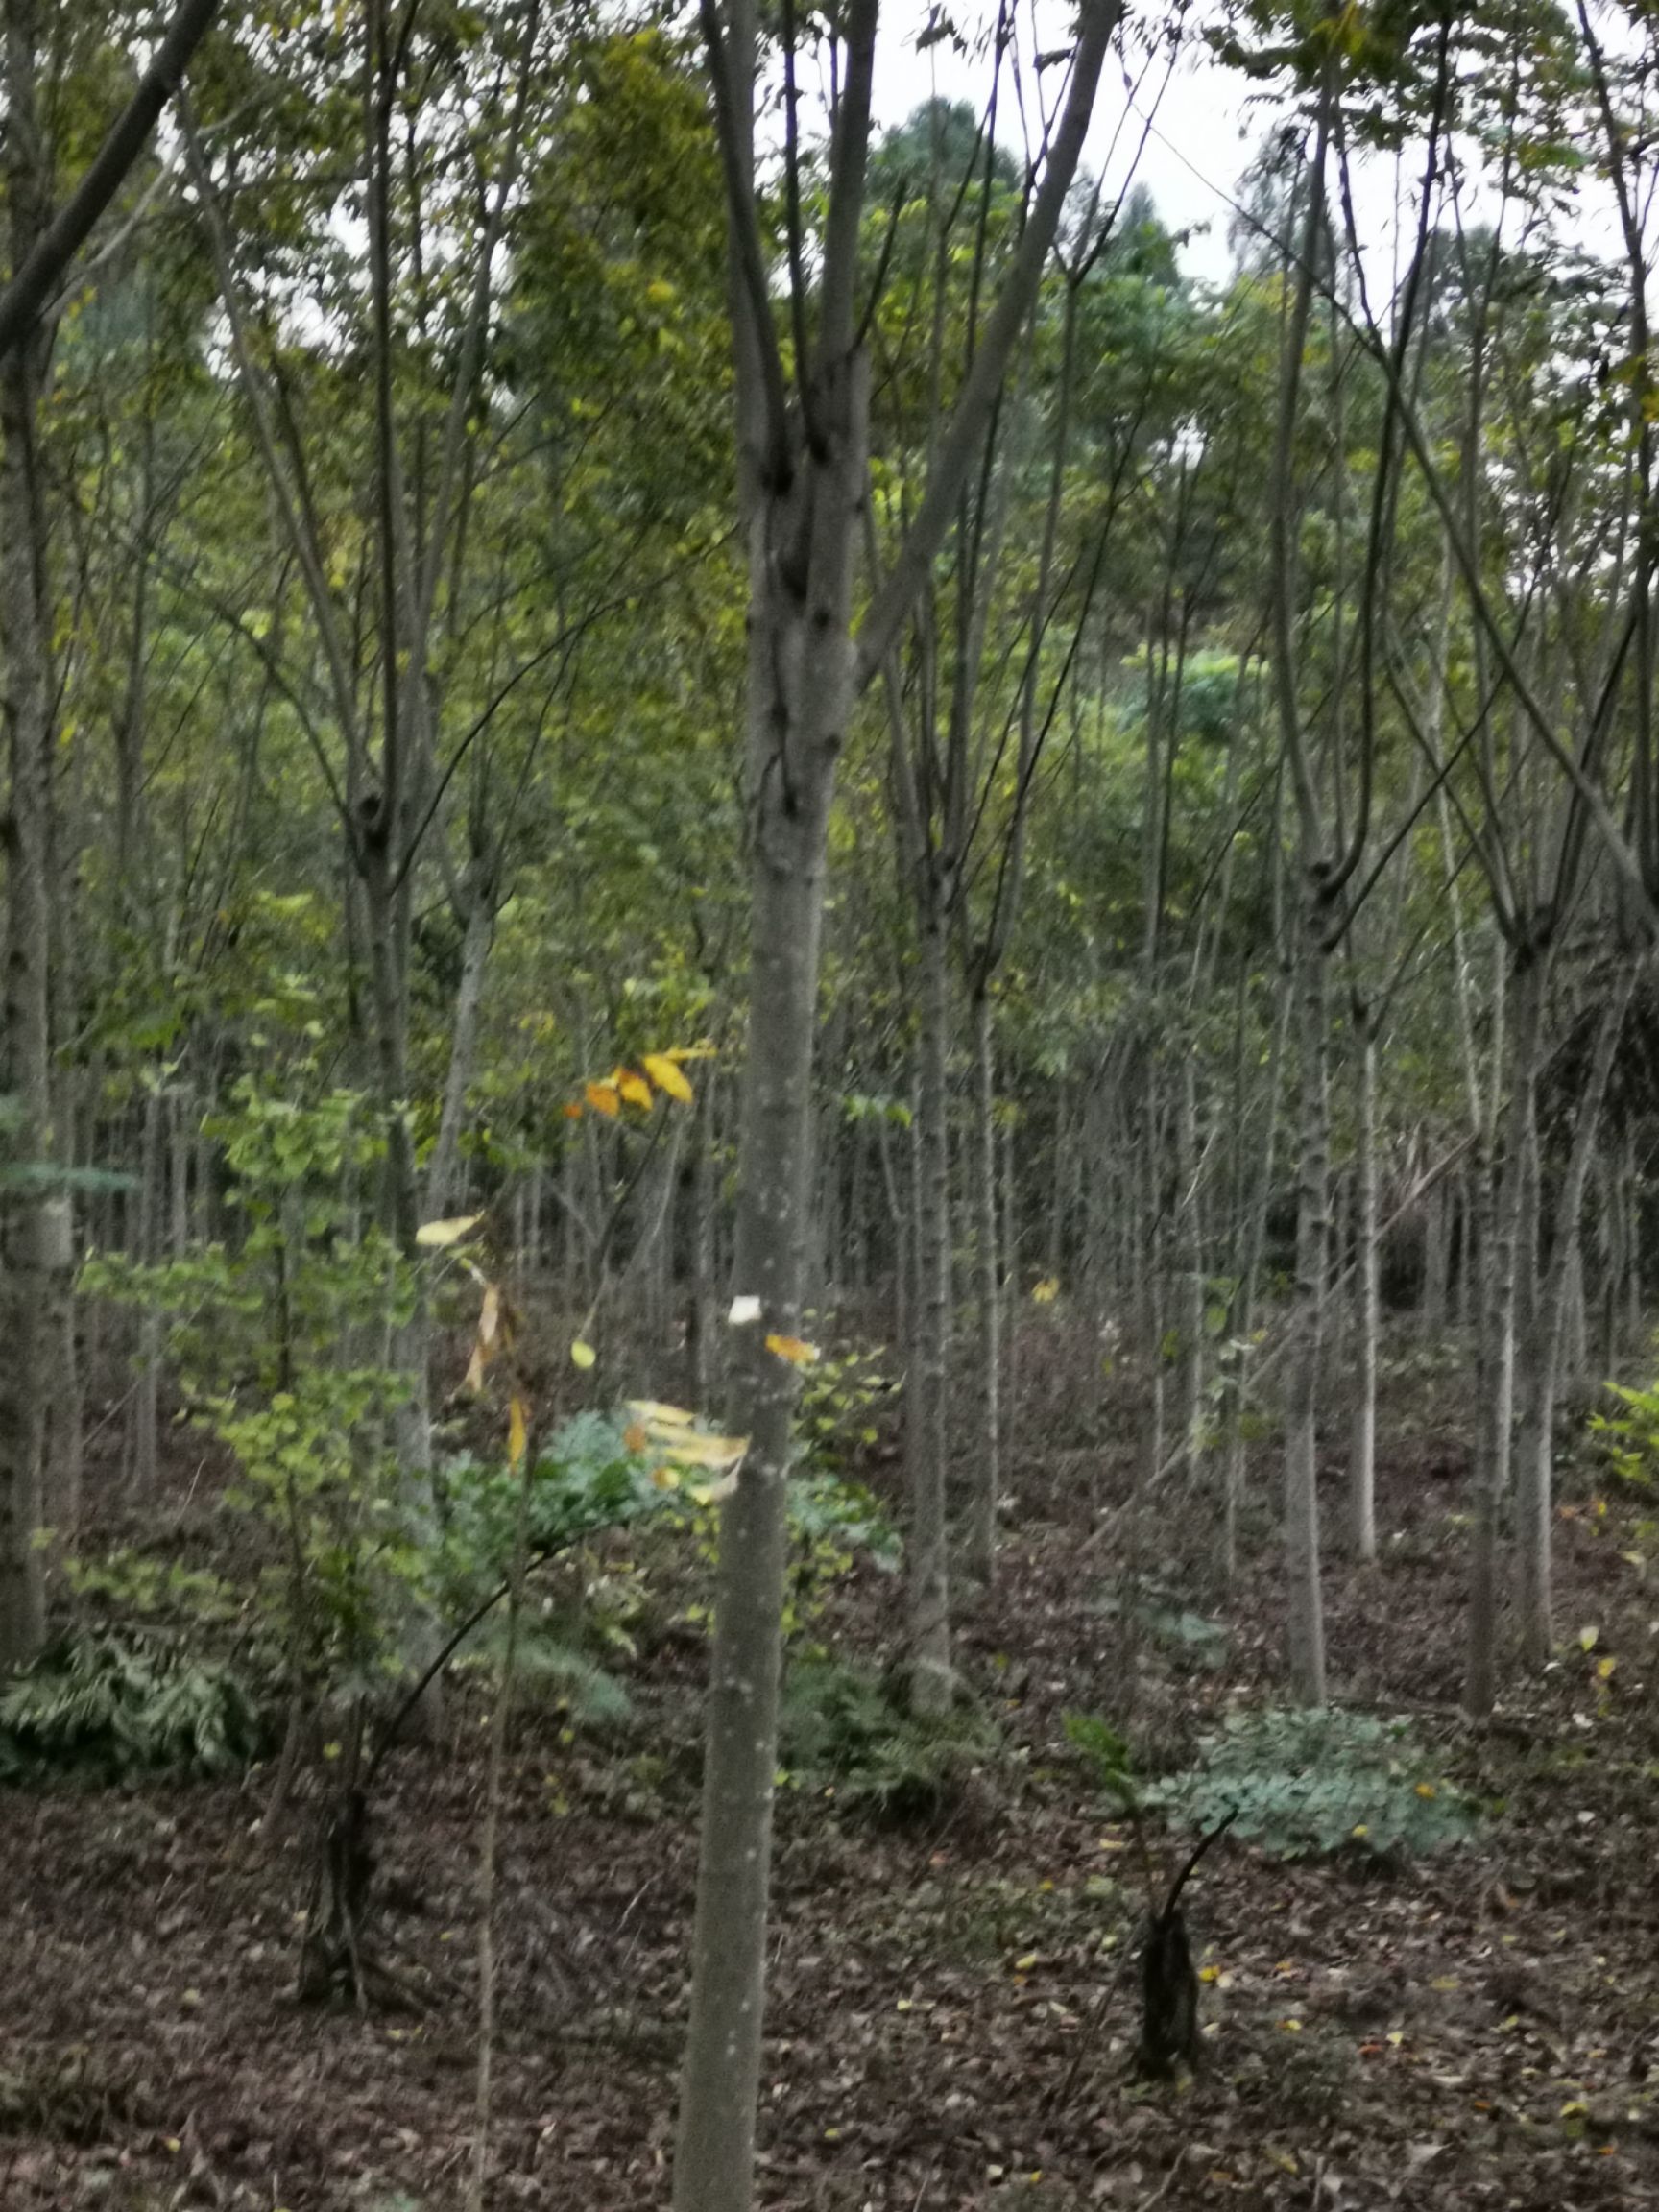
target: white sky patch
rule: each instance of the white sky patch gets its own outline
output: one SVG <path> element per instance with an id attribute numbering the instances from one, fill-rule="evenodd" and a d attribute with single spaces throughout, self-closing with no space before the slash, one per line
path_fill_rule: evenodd
<path id="1" fill-rule="evenodd" d="M 1187 275 L 1215 284 L 1225 280 L 1233 264 L 1228 233 L 1238 183 L 1267 135 L 1290 119 L 1289 107 L 1276 86 L 1248 80 L 1214 58 L 1201 36 L 1203 13 L 1194 10 L 1175 66 L 1131 54 L 1135 86 L 1126 84 L 1121 47 L 1108 59 L 1083 159 L 1115 198 L 1131 173 L 1151 191 L 1160 220 L 1171 230 L 1190 233 L 1180 257 Z M 982 108 L 991 82 L 988 44 L 996 11 L 972 0 L 950 11 L 972 52 L 943 38 L 919 52 L 918 41 L 934 12 L 929 0 L 888 0 L 882 11 L 874 98 L 878 128 L 895 127 L 934 95 Z M 1375 307 L 1381 313 L 1410 247 L 1425 149 L 1414 139 L 1400 160 L 1372 155 L 1354 164 L 1354 204 Z M 1562 230 L 1570 243 L 1611 257 L 1620 248 L 1611 196 L 1600 179 L 1589 176 Z M 1022 57 L 1070 45 L 1071 11 L 1062 0 L 1027 0 L 1017 34 Z M 1464 167 L 1463 220 L 1470 224 L 1491 219 L 1498 205 L 1495 191 L 1478 177 L 1476 149 L 1465 141 L 1459 149 Z M 1010 86 L 1004 85 L 998 135 L 1012 148 L 1021 146 L 1022 119 Z M 1050 68 L 1040 77 L 1043 100 L 1051 111 L 1063 89 L 1064 69 Z M 1521 228 L 1518 210 L 1509 210 L 1503 228 L 1513 243 Z"/>

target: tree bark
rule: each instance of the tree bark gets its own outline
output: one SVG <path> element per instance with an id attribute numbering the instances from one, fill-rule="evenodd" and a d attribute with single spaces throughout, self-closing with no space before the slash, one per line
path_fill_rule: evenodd
<path id="1" fill-rule="evenodd" d="M 987 1589 L 994 1579 L 997 1527 L 1001 1479 L 1001 1306 L 1003 1287 L 998 1243 L 998 1151 L 995 1108 L 996 1070 L 993 1004 L 988 992 L 980 991 L 974 1002 L 976 1221 L 981 1426 L 972 1510 L 969 1551 L 969 1569 Z"/>
<path id="2" fill-rule="evenodd" d="M 460 1198 L 460 1142 L 465 1122 L 467 1098 L 476 1066 L 479 1021 L 485 977 L 494 925 L 493 885 L 476 880 L 469 891 L 461 968 L 452 1021 L 450 1053 L 438 1134 L 427 1167 L 424 1203 L 428 1217 L 445 1217 Z"/>
<path id="3" fill-rule="evenodd" d="M 1481 1238 L 1480 1294 L 1477 1324 L 1484 1350 L 1484 1379 L 1479 1412 L 1480 1425 L 1473 1504 L 1464 1708 L 1473 1719 L 1489 1716 L 1496 1696 L 1497 1556 L 1500 1514 L 1510 1485 L 1514 1426 L 1516 1271 L 1527 1148 L 1535 1106 L 1536 1058 L 1546 961 L 1534 948 L 1523 945 L 1513 954 L 1513 1016 L 1512 1059 L 1503 1141 L 1495 1166 L 1493 1194 L 1488 1211 L 1490 1233 Z"/>
<path id="4" fill-rule="evenodd" d="M 1602 1013 L 1582 1094 L 1578 1102 L 1570 1153 L 1556 1205 L 1552 1250 L 1535 1311 L 1535 1327 L 1518 1450 L 1518 1512 L 1520 1546 L 1520 1625 L 1524 1657 L 1529 1666 L 1542 1667 L 1550 1657 L 1552 1641 L 1551 1545 L 1553 1407 L 1563 1359 L 1583 1199 L 1601 1107 L 1636 979 L 1635 964 L 1626 962 Z"/>
<path id="5" fill-rule="evenodd" d="M 1349 1474 L 1350 1535 L 1356 1556 L 1366 1563 L 1376 1558 L 1375 1467 L 1377 1362 L 1380 1323 L 1380 1278 L 1378 1238 L 1378 1181 L 1376 1144 L 1377 1039 L 1372 1022 L 1362 1014 L 1356 1020 L 1359 1035 L 1358 1093 L 1357 1126 L 1356 1312 L 1355 1404 Z"/>
<path id="6" fill-rule="evenodd" d="M 1292 1693 L 1306 1706 L 1325 1703 L 1326 1685 L 1317 1483 L 1317 1414 L 1328 1237 L 1328 1115 L 1325 1070 L 1327 1024 L 1325 918 L 1316 884 L 1306 892 L 1299 949 L 1300 1050 L 1301 1074 L 1294 1307 L 1286 1395 L 1285 1500 L 1289 1658 Z"/>
<path id="7" fill-rule="evenodd" d="M 759 2071 L 795 1366 L 767 1348 L 767 1336 L 798 1333 L 807 1238 L 813 1049 L 829 823 L 836 762 L 856 688 L 883 666 L 948 527 L 1039 281 L 1075 169 L 1117 11 L 1111 0 L 1086 0 L 1069 92 L 1025 231 L 895 569 L 877 589 L 855 647 L 851 629 L 853 570 L 866 474 L 867 375 L 859 346 L 856 300 L 878 0 L 852 0 L 847 15 L 810 358 L 796 357 L 797 399 L 789 400 L 755 202 L 754 116 L 757 27 L 751 0 L 705 0 L 704 17 L 728 205 L 742 521 L 747 542 L 749 596 L 746 776 L 751 854 L 751 979 L 733 1275 L 733 1423 L 749 1441 L 735 1490 L 722 1506 L 690 2002 L 673 2186 L 674 2212 L 747 2212 L 753 2200 L 756 2101 Z"/>
<path id="8" fill-rule="evenodd" d="M 921 1031 L 918 1097 L 918 1297 L 915 1348 L 907 1384 L 906 1455 L 909 1483 L 909 1698 L 917 1714 L 934 1718 L 948 1710 L 952 1696 L 947 1491 L 946 1414 L 950 1312 L 950 1257 L 947 1053 L 950 1013 L 948 952 L 942 916 L 923 929 L 921 945 Z"/>
<path id="9" fill-rule="evenodd" d="M 1205 1439 L 1206 1288 L 1200 1195 L 1200 1165 L 1194 1045 L 1190 1042 L 1183 1059 L 1177 1118 L 1177 1172 L 1179 1190 L 1176 1227 L 1178 1261 L 1181 1274 L 1180 1317 L 1181 1357 L 1180 1390 L 1181 1435 L 1188 1481 L 1196 1483 L 1201 1472 Z"/>
<path id="10" fill-rule="evenodd" d="M 15 1104 L 9 1148 L 15 1163 L 36 1167 L 54 1158 L 49 974 L 50 941 L 49 868 L 53 740 L 46 570 L 47 548 L 37 443 L 47 350 L 37 329 L 0 357 L 0 642 L 4 650 L 4 707 L 12 783 L 6 835 L 9 925 L 4 993 L 6 1088 Z M 0 1289 L 7 1353 L 0 1362 L 0 1670 L 29 1662 L 44 1642 L 44 1560 L 35 1539 L 42 1520 L 50 1314 L 66 1281 L 70 1258 L 67 1202 L 22 1189 L 6 1198 L 0 1222 L 4 1252 Z M 5 21 L 7 218 L 12 269 L 22 269 L 44 228 L 51 182 L 36 101 L 36 45 L 41 24 L 36 0 L 8 0 Z"/>
<path id="11" fill-rule="evenodd" d="M 722 1507 L 689 2025 L 674 2184 L 676 2212 L 740 2212 L 752 2200 L 756 2086 L 759 2065 L 794 1367 L 765 1349 L 768 1334 L 798 1334 L 808 1240 L 811 1075 L 829 813 L 834 766 L 853 702 L 849 624 L 855 518 L 863 486 L 863 376 L 858 364 L 844 358 L 820 406 L 827 449 L 801 457 L 801 498 L 810 503 L 812 560 L 804 589 L 791 590 L 780 555 L 799 526 L 785 500 L 764 497 L 752 528 L 748 753 L 755 830 L 749 1043 L 745 1060 L 733 1293 L 758 1302 L 758 1319 L 733 1328 L 733 1426 L 750 1441 L 735 1493 Z M 779 754 L 790 764 L 789 787 L 778 772 Z"/>

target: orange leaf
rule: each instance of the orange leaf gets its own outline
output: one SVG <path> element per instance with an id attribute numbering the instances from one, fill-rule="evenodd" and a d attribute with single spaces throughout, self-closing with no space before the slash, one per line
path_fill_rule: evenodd
<path id="1" fill-rule="evenodd" d="M 592 1108 L 610 1118 L 615 1118 L 619 1112 L 620 1098 L 616 1086 L 608 1082 L 589 1082 L 584 1089 L 587 1101 Z"/>
<path id="2" fill-rule="evenodd" d="M 815 1362 L 820 1355 L 817 1347 L 798 1337 L 770 1333 L 765 1339 L 766 1348 L 780 1358 L 796 1366 L 805 1366 Z"/>
<path id="3" fill-rule="evenodd" d="M 565 1118 L 572 1121 L 579 1120 L 583 1113 L 582 1103 L 572 1100 L 565 1103 L 562 1110 Z"/>

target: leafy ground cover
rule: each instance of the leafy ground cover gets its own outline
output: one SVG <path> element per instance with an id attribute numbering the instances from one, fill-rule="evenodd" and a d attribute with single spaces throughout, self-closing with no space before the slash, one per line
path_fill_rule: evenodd
<path id="1" fill-rule="evenodd" d="M 1641 1501 L 1571 1487 L 1559 1520 L 1562 1656 L 1475 1738 L 1455 1719 L 1464 1459 L 1453 1382 L 1394 1377 L 1381 1469 L 1385 1557 L 1368 1574 L 1330 1561 L 1331 1647 L 1345 1699 L 1408 1722 L 1430 1768 L 1483 1810 L 1468 1840 L 1405 1863 L 1362 1847 L 1290 1861 L 1230 1838 L 1207 1859 L 1189 1903 L 1204 1978 L 1204 2067 L 1184 2087 L 1136 2080 L 1133 1948 L 1143 1897 L 1136 1840 L 1078 1755 L 1066 1717 L 1105 1714 L 1151 1771 L 1178 1772 L 1227 1716 L 1276 1695 L 1282 1601 L 1271 1568 L 1252 1569 L 1223 1617 L 1196 1570 L 1166 1569 L 1160 1605 L 1120 1602 L 1123 1468 L 1103 1444 L 1090 1482 L 1058 1462 L 1028 1469 L 997 1593 L 972 1615 L 962 1659 L 981 1708 L 948 1789 L 894 1825 L 817 1769 L 795 1772 L 780 1797 L 773 1992 L 763 2104 L 760 2202 L 771 2212 L 975 2206 L 1575 2207 L 1659 2205 L 1659 1901 L 1652 1876 L 1659 1593 L 1648 1584 Z M 462 1683 L 436 1746 L 397 1753 L 377 1838 L 378 1923 L 396 1996 L 368 2016 L 294 2001 L 304 1823 L 273 1848 L 257 1829 L 265 1778 L 0 1794 L 6 1978 L 0 2019 L 0 2204 L 10 2207 L 430 2212 L 456 2204 L 470 2144 L 476 2009 L 475 1897 L 484 1736 L 476 1690 Z M 588 1730 L 542 1702 L 517 1727 L 502 1819 L 494 2202 L 593 2212 L 665 2201 L 694 1864 L 701 1627 L 670 1602 L 636 1627 L 625 1677 L 633 1717 Z M 877 1666 L 898 1631 L 892 1580 L 862 1570 L 840 1586 L 812 1638 Z M 1146 1512 L 1201 1530 L 1202 1519 L 1177 1486 Z M 180 1479 L 174 1540 L 188 1551 L 202 1532 Z"/>

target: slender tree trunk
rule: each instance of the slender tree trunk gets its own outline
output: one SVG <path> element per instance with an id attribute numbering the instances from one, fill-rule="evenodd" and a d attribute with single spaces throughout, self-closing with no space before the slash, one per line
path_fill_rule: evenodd
<path id="1" fill-rule="evenodd" d="M 863 484 L 863 379 L 857 363 L 842 360 L 825 405 L 826 449 L 800 458 L 801 493 L 811 517 L 811 564 L 805 589 L 792 589 L 783 551 L 800 532 L 789 502 L 763 495 L 751 524 L 748 749 L 754 826 L 752 963 L 733 1275 L 737 1316 L 758 1301 L 758 1319 L 733 1327 L 733 1422 L 750 1442 L 735 1492 L 722 1507 L 689 2021 L 674 2181 L 675 2212 L 744 2212 L 752 2198 L 756 2097 L 760 2053 L 794 1367 L 765 1349 L 767 1335 L 799 1334 L 807 1253 L 812 1069 L 829 812 L 835 763 L 852 706 L 851 595 L 855 523 Z M 793 770 L 789 783 L 776 772 L 780 744 Z"/>
<path id="2" fill-rule="evenodd" d="M 1515 1398 L 1515 1313 L 1517 1255 L 1535 1088 L 1537 1045 L 1546 960 L 1537 950 L 1522 948 L 1514 958 L 1512 1059 L 1505 1133 L 1495 1170 L 1493 1197 L 1489 1209 L 1490 1234 L 1481 1238 L 1481 1291 L 1479 1328 L 1485 1352 L 1472 1527 L 1465 1709 L 1473 1719 L 1489 1716 L 1496 1696 L 1497 1555 L 1500 1515 L 1510 1486 Z"/>
<path id="3" fill-rule="evenodd" d="M 1264 1126 L 1260 1147 L 1260 1166 L 1249 1198 L 1238 1288 L 1231 1317 L 1233 1369 L 1227 1393 L 1220 1565 L 1224 1579 L 1230 1583 L 1237 1572 L 1238 1520 L 1244 1498 L 1246 1464 L 1244 1424 L 1260 1274 L 1274 1188 L 1286 1035 L 1295 1006 L 1293 976 L 1284 977 L 1271 1034 Z"/>
<path id="4" fill-rule="evenodd" d="M 798 1333 L 808 1229 L 812 1062 L 829 824 L 835 768 L 856 689 L 887 665 L 901 627 L 924 584 L 985 434 L 1017 334 L 1030 310 L 1076 166 L 1117 10 L 1094 0 L 1080 13 L 1070 85 L 1038 192 L 911 527 L 852 639 L 852 577 L 867 468 L 867 373 L 856 337 L 859 266 L 878 0 L 853 0 L 846 17 L 822 257 L 816 276 L 817 343 L 796 349 L 797 396 L 789 397 L 755 204 L 754 111 L 758 24 L 746 0 L 710 1 L 705 22 L 727 191 L 736 367 L 740 504 L 748 549 L 749 630 L 746 769 L 752 876 L 750 1010 L 734 1265 L 733 1427 L 749 1440 L 735 1490 L 722 1507 L 688 2029 L 673 2186 L 674 2212 L 747 2212 L 753 2200 L 756 2104 L 760 2060 L 789 1464 L 796 1368 L 767 1339 Z M 802 329 L 811 304 L 798 288 L 793 300 Z"/>
<path id="5" fill-rule="evenodd" d="M 140 1499 L 153 1497 L 156 1483 L 162 1335 L 162 1314 L 153 1301 L 146 1301 L 139 1309 L 137 1374 L 131 1401 L 128 1462 L 130 1485 Z M 146 1094 L 140 1151 L 137 1229 L 133 1257 L 143 1264 L 153 1264 L 159 1257 L 166 1157 L 161 1141 L 165 1098 L 158 1083 Z"/>
<path id="6" fill-rule="evenodd" d="M 1196 1077 L 1193 1049 L 1190 1044 L 1182 1062 L 1177 1126 L 1177 1174 L 1179 1190 L 1176 1221 L 1180 1276 L 1180 1403 L 1181 1435 L 1188 1481 L 1195 1482 L 1200 1477 L 1205 1438 L 1205 1409 L 1206 1288 L 1202 1229 Z"/>
<path id="7" fill-rule="evenodd" d="M 912 1244 L 913 1207 L 907 1202 L 896 1162 L 890 1125 L 884 1116 L 877 1124 L 877 1143 L 893 1239 L 893 1339 L 907 1366 L 913 1343 L 914 1270 Z"/>
<path id="8" fill-rule="evenodd" d="M 36 442 L 46 352 L 36 329 L 0 357 L 0 642 L 4 655 L 4 709 L 12 782 L 6 827 L 8 918 L 4 995 L 5 1087 L 15 1104 L 9 1148 L 19 1163 L 39 1164 L 54 1157 L 49 976 L 49 867 L 53 745 L 44 515 Z M 5 1357 L 0 1361 L 0 1671 L 29 1662 L 44 1642 L 44 1562 L 35 1537 L 42 1523 L 46 1402 L 54 1383 L 45 1369 L 51 1316 L 70 1258 L 66 1202 L 23 1191 L 9 1196 L 0 1214 L 0 1314 L 4 1318 Z M 36 107 L 36 44 L 41 25 L 36 0 L 8 0 L 5 19 L 7 224 L 13 275 L 23 264 L 46 224 L 51 179 Z"/>
<path id="9" fill-rule="evenodd" d="M 1552 1642 L 1551 1545 L 1553 1404 L 1563 1360 L 1584 1192 L 1602 1104 L 1636 978 L 1634 964 L 1626 964 L 1601 1015 L 1591 1062 L 1577 1108 L 1570 1152 L 1557 1201 L 1551 1259 L 1535 1308 L 1534 1334 L 1518 1450 L 1518 1512 L 1520 1542 L 1520 1623 L 1524 1656 L 1528 1666 L 1541 1667 L 1549 1660 Z"/>
<path id="10" fill-rule="evenodd" d="M 1581 1390 L 1586 1378 L 1588 1363 L 1588 1323 L 1584 1284 L 1582 1206 L 1579 1215 L 1571 1226 L 1562 1358 L 1562 1379 L 1571 1389 Z"/>
<path id="11" fill-rule="evenodd" d="M 1293 1337 L 1286 1388 L 1285 1521 L 1287 1576 L 1287 1614 L 1291 1688 L 1299 1703 L 1323 1705 L 1326 1688 L 1317 1481 L 1317 1414 L 1328 1237 L 1328 1120 L 1325 1070 L 1327 1024 L 1326 964 L 1321 905 L 1312 887 L 1307 891 L 1299 949 L 1301 1085 Z"/>
<path id="12" fill-rule="evenodd" d="M 1377 1364 L 1380 1325 L 1380 1287 L 1376 1136 L 1377 1043 L 1371 1021 L 1360 1016 L 1357 1137 L 1356 1305 L 1355 1407 L 1349 1477 L 1351 1540 L 1357 1557 L 1368 1562 L 1376 1558 L 1375 1467 Z"/>
<path id="13" fill-rule="evenodd" d="M 196 1118 L 188 1089 L 180 1086 L 172 1093 L 171 1105 L 168 1248 L 173 1259 L 185 1257 L 191 1241 L 190 1192 L 190 1171 Z"/>
<path id="14" fill-rule="evenodd" d="M 692 1405 L 701 1410 L 713 1407 L 717 1373 L 716 1299 L 717 1171 L 714 1117 L 714 1078 L 710 1072 L 699 1089 L 693 1133 L 689 1330 Z"/>
<path id="15" fill-rule="evenodd" d="M 1001 1263 L 1003 1278 L 1003 1316 L 999 1334 L 1004 1350 L 1001 1416 L 1001 1448 L 1010 1464 L 1014 1457 L 1014 1440 L 1018 1433 L 1019 1387 L 1019 1320 L 1020 1303 L 1018 1185 L 1015 1131 L 1011 1122 L 1002 1135 L 1002 1205 Z"/>
<path id="16" fill-rule="evenodd" d="M 494 899 L 484 885 L 473 886 L 468 904 L 461 968 L 452 1021 L 450 1053 L 438 1134 L 426 1172 L 425 1207 L 429 1217 L 445 1217 L 461 1199 L 460 1142 L 465 1124 L 467 1097 L 476 1067 L 479 1021 L 486 972 L 494 925 Z"/>
<path id="17" fill-rule="evenodd" d="M 1623 1154 L 1622 1184 L 1624 1218 L 1625 1293 L 1626 1305 L 1625 1356 L 1639 1359 L 1647 1350 L 1644 1323 L 1640 1184 L 1636 1162 L 1635 1133 L 1627 1130 Z"/>
<path id="18" fill-rule="evenodd" d="M 948 1711 L 951 1698 L 946 1430 L 947 1382 L 950 1349 L 950 1258 L 947 1057 L 950 1013 L 949 964 L 943 916 L 931 915 L 921 934 L 921 1020 L 917 1126 L 918 1190 L 917 1234 L 919 1292 L 915 1349 L 906 1392 L 906 1450 L 909 1491 L 909 1697 L 916 1712 L 927 1717 Z"/>
<path id="19" fill-rule="evenodd" d="M 1423 1270 L 1418 1320 L 1421 1334 L 1431 1343 L 1442 1337 L 1447 1328 L 1450 1278 L 1452 1219 L 1446 1180 L 1442 1177 L 1436 1180 L 1426 1194 L 1423 1205 Z"/>
<path id="20" fill-rule="evenodd" d="M 974 1002 L 975 1132 L 976 1232 L 978 1285 L 978 1352 L 980 1366 L 980 1435 L 969 1550 L 971 1572 L 988 1588 L 993 1580 L 1000 1481 L 1001 1380 L 1001 1305 L 1003 1290 L 998 1246 L 997 1135 L 995 1114 L 995 1043 L 992 1001 L 988 992 L 980 991 Z"/>

